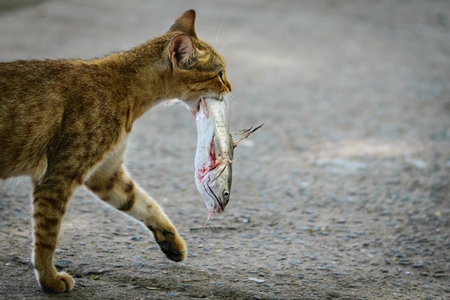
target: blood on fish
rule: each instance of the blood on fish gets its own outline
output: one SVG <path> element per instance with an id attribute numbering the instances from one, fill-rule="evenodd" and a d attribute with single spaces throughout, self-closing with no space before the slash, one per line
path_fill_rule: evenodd
<path id="1" fill-rule="evenodd" d="M 202 165 L 202 167 L 198 169 L 197 174 L 198 179 L 202 182 L 204 178 L 210 171 L 214 169 L 218 166 L 220 165 L 220 161 L 216 159 L 215 149 L 214 144 L 214 139 L 215 135 L 214 133 L 209 146 L 209 159 L 205 165 Z M 221 154 L 219 154 L 219 159 L 221 156 Z"/>

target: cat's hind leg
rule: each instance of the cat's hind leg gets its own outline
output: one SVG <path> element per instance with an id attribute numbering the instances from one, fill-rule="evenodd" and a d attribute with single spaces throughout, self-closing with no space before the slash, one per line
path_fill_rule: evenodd
<path id="1" fill-rule="evenodd" d="M 178 233 L 175 227 L 154 199 L 145 193 L 131 178 L 122 163 L 115 167 L 113 161 L 105 163 L 93 173 L 85 183 L 86 186 L 101 199 L 110 205 L 144 223 L 152 232 L 161 249 L 166 255 L 170 259 L 174 261 L 181 261 L 185 259 L 187 255 L 185 243 Z"/>
<path id="2" fill-rule="evenodd" d="M 39 282 L 45 290 L 53 292 L 67 292 L 71 290 L 75 283 L 71 276 L 64 272 L 58 273 L 53 263 L 54 252 L 57 244 L 61 221 L 65 212 L 67 204 L 77 185 L 63 176 L 59 175 L 47 175 L 39 182 L 34 184 L 33 199 L 34 242 L 33 262 Z"/>

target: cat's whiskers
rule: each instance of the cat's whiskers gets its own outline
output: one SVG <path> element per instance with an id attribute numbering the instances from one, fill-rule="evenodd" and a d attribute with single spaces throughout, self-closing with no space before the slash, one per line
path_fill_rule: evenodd
<path id="1" fill-rule="evenodd" d="M 218 53 L 222 55 L 223 54 L 221 54 L 225 47 L 229 44 L 235 40 L 233 39 L 231 40 L 230 40 L 223 45 L 222 46 L 220 49 Z"/>
<path id="2" fill-rule="evenodd" d="M 234 103 L 238 103 L 238 101 L 235 96 L 230 93 L 232 92 L 228 93 L 225 97 L 225 101 L 226 101 L 232 104 Z"/>
<path id="3" fill-rule="evenodd" d="M 225 22 L 226 22 L 227 18 L 225 18 L 222 23 L 220 27 L 216 36 L 214 47 L 215 48 L 217 48 L 217 43 L 220 33 Z"/>
<path id="4" fill-rule="evenodd" d="M 193 86 L 186 91 L 185 91 L 183 95 L 179 98 L 178 99 L 183 101 L 187 101 L 187 99 L 183 99 L 188 92 L 192 90 L 199 85 L 195 85 Z"/>

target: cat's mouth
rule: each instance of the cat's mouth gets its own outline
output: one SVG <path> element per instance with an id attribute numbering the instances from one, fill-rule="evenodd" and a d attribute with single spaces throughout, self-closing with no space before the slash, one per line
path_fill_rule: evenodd
<path id="1" fill-rule="evenodd" d="M 219 100 L 217 101 L 222 101 L 220 100 L 222 99 L 211 96 L 200 96 L 200 98 L 191 102 L 193 102 L 193 105 L 189 105 L 191 111 L 194 116 L 199 112 L 200 108 L 200 106 L 204 100 L 204 98 L 213 98 Z"/>
<path id="2" fill-rule="evenodd" d="M 191 107 L 191 111 L 194 115 L 200 110 L 200 106 L 203 99 L 203 97 L 200 97 L 200 98 L 194 101 L 194 105 L 192 106 Z"/>
<path id="3" fill-rule="evenodd" d="M 200 96 L 201 97 L 197 99 L 187 100 L 182 100 L 175 98 L 167 100 L 165 104 L 166 107 L 172 106 L 174 104 L 178 103 L 182 103 L 185 107 L 189 109 L 194 117 L 195 117 L 198 112 L 200 111 L 200 107 L 202 103 L 206 97 Z M 217 98 L 216 98 L 219 102 L 220 100 L 221 99 Z M 213 98 L 215 97 L 209 97 L 208 95 L 208 98 Z"/>

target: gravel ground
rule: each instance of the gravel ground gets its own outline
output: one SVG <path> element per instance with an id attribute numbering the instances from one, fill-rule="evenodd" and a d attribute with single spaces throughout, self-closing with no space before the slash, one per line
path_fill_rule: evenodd
<path id="1" fill-rule="evenodd" d="M 214 219 L 211 228 L 202 229 L 207 215 L 203 202 L 194 185 L 193 166 L 196 141 L 195 121 L 182 107 L 156 107 L 138 120 L 133 133 L 128 165 L 136 180 L 161 203 L 188 244 L 189 256 L 186 262 L 172 263 L 166 259 L 146 229 L 107 207 L 81 188 L 72 200 L 65 218 L 55 259 L 57 267 L 73 275 L 78 283 L 70 294 L 55 295 L 43 293 L 36 283 L 29 260 L 32 244 L 30 218 L 30 182 L 26 179 L 0 183 L 0 299 L 121 299 L 359 299 L 450 299 L 450 2 L 446 0 L 372 1 L 150 1 L 146 0 L 114 1 L 67 0 L 63 1 L 25 1 L 25 5 L 11 5 L 0 11 L 0 61 L 30 58 L 89 58 L 132 47 L 165 31 L 179 14 L 189 8 L 197 9 L 197 34 L 220 50 L 228 63 L 228 76 L 233 85 L 234 102 L 230 123 L 233 131 L 265 122 L 265 126 L 236 148 L 232 196 L 226 211 Z"/>

